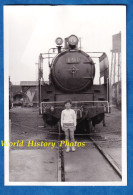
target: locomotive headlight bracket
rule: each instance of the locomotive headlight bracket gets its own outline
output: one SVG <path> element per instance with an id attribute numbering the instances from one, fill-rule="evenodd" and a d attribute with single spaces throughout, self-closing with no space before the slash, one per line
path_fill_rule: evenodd
<path id="1" fill-rule="evenodd" d="M 71 46 L 76 46 L 77 45 L 79 40 L 78 41 L 78 37 L 76 35 L 72 35 L 68 37 L 68 44 Z"/>
<path id="2" fill-rule="evenodd" d="M 58 39 L 57 37 L 55 41 L 58 46 L 62 45 L 63 43 L 63 39 L 60 37 L 58 37 Z"/>

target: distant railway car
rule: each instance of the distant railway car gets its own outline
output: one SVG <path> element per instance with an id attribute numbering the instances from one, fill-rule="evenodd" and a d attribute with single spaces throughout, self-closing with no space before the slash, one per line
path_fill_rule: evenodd
<path id="1" fill-rule="evenodd" d="M 108 59 L 106 53 L 102 52 L 86 52 L 81 50 L 79 46 L 79 40 L 77 36 L 72 35 L 65 39 L 64 47 L 62 46 L 63 40 L 62 38 L 56 38 L 56 44 L 57 44 L 56 48 L 50 48 L 48 53 L 40 54 L 39 59 L 39 96 L 40 112 L 43 116 L 44 123 L 52 126 L 57 124 L 61 116 L 61 112 L 64 108 L 64 100 L 71 99 L 73 103 L 72 107 L 75 111 L 77 115 L 77 129 L 81 129 L 81 125 L 86 132 L 92 129 L 92 127 L 104 120 L 104 116 L 105 112 L 109 112 L 109 66 Z M 49 79 L 49 83 L 43 82 L 43 59 L 46 59 L 47 57 L 50 69 Z M 96 65 L 93 59 L 97 57 L 99 63 L 98 65 L 99 75 L 98 79 L 99 83 L 94 85 L 94 80 L 96 76 Z M 57 51 L 55 56 L 55 50 Z"/>

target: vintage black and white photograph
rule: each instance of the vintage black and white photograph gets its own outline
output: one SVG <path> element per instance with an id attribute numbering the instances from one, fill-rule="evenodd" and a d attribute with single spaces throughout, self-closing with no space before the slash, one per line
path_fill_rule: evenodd
<path id="1" fill-rule="evenodd" d="M 5 121 L 4 138 L 1 142 L 5 152 L 5 168 L 4 173 L 5 185 L 102 185 L 127 185 L 127 180 L 126 121 L 126 6 L 88 6 L 90 5 L 82 6 L 77 5 L 73 6 L 22 6 L 4 6 L 4 102 L 4 113 Z"/>

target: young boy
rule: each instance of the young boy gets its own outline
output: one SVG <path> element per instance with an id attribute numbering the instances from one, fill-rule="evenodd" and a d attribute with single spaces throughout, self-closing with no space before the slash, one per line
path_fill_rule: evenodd
<path id="1" fill-rule="evenodd" d="M 67 100 L 65 103 L 65 108 L 67 108 L 63 110 L 61 114 L 61 125 L 62 129 L 65 133 L 65 139 L 69 144 L 69 135 L 71 139 L 71 142 L 75 143 L 73 142 L 75 142 L 74 137 L 74 132 L 76 129 L 76 114 L 74 110 L 72 109 L 71 108 L 72 104 L 71 100 Z M 70 148 L 68 145 L 66 151 L 67 152 L 71 151 L 70 150 Z M 73 143 L 72 147 L 72 151 L 75 151 L 75 148 Z"/>

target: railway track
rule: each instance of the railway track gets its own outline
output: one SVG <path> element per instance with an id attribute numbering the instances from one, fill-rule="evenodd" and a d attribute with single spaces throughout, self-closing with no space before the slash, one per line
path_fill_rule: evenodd
<path id="1" fill-rule="evenodd" d="M 120 170 L 118 165 L 114 159 L 108 154 L 104 151 L 104 150 L 91 135 L 83 134 L 78 134 L 76 135 L 86 136 L 85 143 L 89 144 L 93 144 L 94 145 L 96 150 L 99 152 L 102 157 L 105 164 L 109 164 L 108 165 L 114 173 L 118 179 L 118 181 L 122 179 L 122 175 L 121 170 Z M 58 158 L 58 182 L 64 182 L 66 181 L 66 177 L 65 175 L 67 171 L 64 169 L 68 166 L 66 165 L 65 165 L 67 157 L 63 157 L 65 156 L 65 148 L 59 146 L 59 143 L 61 139 L 61 134 L 60 126 L 58 126 L 59 133 L 58 140 L 58 144 L 59 150 L 58 148 L 59 153 Z M 69 156 L 69 158 L 71 158 L 73 154 L 73 152 L 71 152 Z M 70 181 L 72 181 L 71 178 L 67 178 L 67 182 Z M 77 152 L 77 154 L 77 159 L 79 156 Z M 91 175 L 88 175 L 89 179 Z M 83 180 L 80 181 L 84 181 L 84 179 L 82 178 Z M 104 164 L 101 165 L 104 166 Z M 101 166 L 100 164 L 99 167 Z M 86 140 L 87 138 L 87 142 Z M 68 156 L 68 154 L 66 155 Z M 87 163 L 89 163 L 88 161 Z M 79 172 L 78 174 L 80 174 Z M 94 137 L 94 134 L 93 135 Z"/>
<path id="2" fill-rule="evenodd" d="M 99 151 L 101 154 L 107 161 L 114 170 L 122 180 L 122 175 L 121 171 L 118 166 L 115 160 L 108 154 L 102 149 L 102 147 L 97 144 L 95 140 L 91 137 L 90 138 L 90 139 Z"/>

